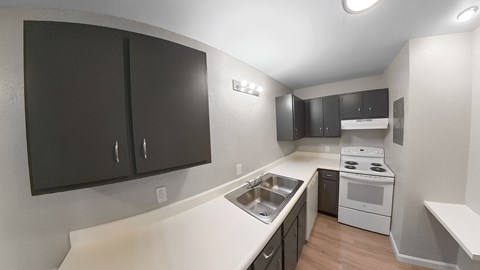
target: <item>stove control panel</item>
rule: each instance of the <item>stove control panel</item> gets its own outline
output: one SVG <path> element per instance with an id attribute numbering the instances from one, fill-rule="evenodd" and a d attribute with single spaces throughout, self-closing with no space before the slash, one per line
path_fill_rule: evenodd
<path id="1" fill-rule="evenodd" d="M 352 156 L 371 157 L 384 157 L 384 152 L 383 148 L 371 147 L 359 147 L 353 146 L 355 147 L 342 147 L 341 150 L 341 154 L 347 156 Z"/>

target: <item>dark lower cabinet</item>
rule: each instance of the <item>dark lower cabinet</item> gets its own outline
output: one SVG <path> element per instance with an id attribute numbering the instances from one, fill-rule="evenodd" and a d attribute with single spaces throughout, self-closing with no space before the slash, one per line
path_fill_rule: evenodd
<path id="1" fill-rule="evenodd" d="M 206 56 L 204 52 L 199 51 L 167 41 L 143 35 L 135 35 L 130 38 L 129 47 L 130 59 L 132 119 L 136 172 L 140 174 L 154 172 L 197 163 L 207 163 L 211 161 L 210 150 L 209 119 L 208 108 L 208 94 L 206 82 Z"/>
<path id="2" fill-rule="evenodd" d="M 126 100 L 124 78 L 124 59 L 123 36 L 119 31 L 105 28 L 79 24 L 33 21 L 25 21 L 24 26 L 25 78 L 25 102 L 31 191 L 34 195 L 85 186 L 89 183 L 119 179 L 126 179 L 132 175 L 128 136 Z"/>
<path id="3" fill-rule="evenodd" d="M 284 237 L 284 269 L 287 270 L 294 270 L 296 266 L 298 258 L 298 226 L 297 219 L 296 219 L 292 226 L 288 229 L 288 231 Z"/>
<path id="4" fill-rule="evenodd" d="M 305 203 L 299 213 L 297 218 L 298 230 L 298 234 L 297 238 L 298 242 L 297 244 L 298 250 L 297 255 L 297 259 L 299 259 L 303 250 L 304 245 L 306 241 L 306 213 L 307 208 L 306 207 L 306 203 Z"/>
<path id="5" fill-rule="evenodd" d="M 271 239 L 257 257 L 251 266 L 246 270 L 278 270 L 276 269 L 294 270 L 306 240 L 306 193 L 305 191 L 285 219 L 283 223 Z"/>
<path id="6" fill-rule="evenodd" d="M 319 187 L 318 209 L 320 212 L 334 216 L 338 215 L 338 171 L 321 170 L 319 176 L 320 176 L 318 189 Z"/>
<path id="7" fill-rule="evenodd" d="M 283 253 L 281 248 L 276 251 L 276 252 L 270 263 L 266 269 L 269 270 L 282 270 L 283 268 Z"/>

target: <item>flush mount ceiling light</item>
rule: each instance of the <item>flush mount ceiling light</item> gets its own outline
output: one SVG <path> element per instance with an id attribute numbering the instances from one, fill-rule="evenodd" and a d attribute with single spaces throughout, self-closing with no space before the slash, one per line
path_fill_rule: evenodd
<path id="1" fill-rule="evenodd" d="M 343 7 L 346 12 L 352 14 L 356 14 L 365 12 L 370 9 L 376 5 L 382 0 L 342 0 Z"/>
<path id="2" fill-rule="evenodd" d="M 473 6 L 464 10 L 457 16 L 457 20 L 460 22 L 465 22 L 473 18 L 477 11 L 478 11 L 478 7 L 477 6 Z"/>

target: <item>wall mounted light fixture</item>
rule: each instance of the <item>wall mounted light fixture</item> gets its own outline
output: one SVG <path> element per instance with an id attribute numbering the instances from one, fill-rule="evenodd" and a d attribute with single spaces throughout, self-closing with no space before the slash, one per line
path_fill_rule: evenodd
<path id="1" fill-rule="evenodd" d="M 233 90 L 247 94 L 253 95 L 258 97 L 263 90 L 264 89 L 260 86 L 257 86 L 256 84 L 252 82 L 248 83 L 248 82 L 244 80 L 240 81 L 236 80 L 232 80 L 232 82 Z"/>

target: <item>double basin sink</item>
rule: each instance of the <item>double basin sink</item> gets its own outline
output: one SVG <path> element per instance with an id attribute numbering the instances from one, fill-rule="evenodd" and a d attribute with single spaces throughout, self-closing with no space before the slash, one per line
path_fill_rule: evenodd
<path id="1" fill-rule="evenodd" d="M 247 182 L 248 183 L 224 196 L 227 199 L 240 208 L 261 221 L 268 224 L 272 222 L 278 215 L 300 187 L 304 181 L 271 174 L 266 174 L 254 180 Z"/>

